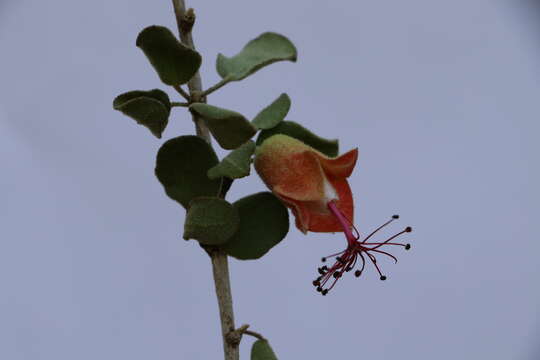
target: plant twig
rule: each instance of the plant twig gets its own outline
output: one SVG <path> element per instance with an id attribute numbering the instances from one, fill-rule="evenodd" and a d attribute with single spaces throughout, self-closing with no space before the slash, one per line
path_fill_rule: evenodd
<path id="1" fill-rule="evenodd" d="M 244 333 L 245 334 L 252 336 L 260 340 L 262 340 L 266 341 L 268 340 L 261 335 L 262 334 L 249 330 L 245 330 Z"/>
<path id="2" fill-rule="evenodd" d="M 189 103 L 185 102 L 171 102 L 171 106 L 174 107 L 188 107 L 189 105 Z"/>
<path id="3" fill-rule="evenodd" d="M 225 360 L 239 360 L 239 342 L 231 341 L 229 334 L 234 331 L 234 316 L 232 304 L 232 299 L 229 276 L 228 261 L 227 255 L 222 251 L 218 249 L 215 249 L 210 251 L 211 260 L 216 292 L 219 308 L 221 323 Z"/>
<path id="4" fill-rule="evenodd" d="M 216 249 L 208 250 L 211 260 L 216 294 L 218 302 L 221 324 L 225 360 L 239 360 L 239 345 L 228 340 L 227 335 L 235 329 L 231 290 L 228 265 L 228 257 L 222 250 Z M 195 49 L 191 32 L 195 19 L 195 15 L 192 9 L 186 10 L 184 0 L 172 0 L 177 22 L 180 39 L 185 44 L 193 49 Z M 190 93 L 189 102 L 205 102 L 205 97 L 201 96 L 202 88 L 202 80 L 198 71 L 188 83 Z M 209 132 L 204 120 L 192 114 L 196 127 L 196 134 L 210 143 L 210 137 Z"/>
<path id="5" fill-rule="evenodd" d="M 183 89 L 179 86 L 175 85 L 176 86 L 173 86 L 176 91 L 183 97 L 188 101 L 192 100 L 191 99 L 191 96 Z"/>
<path id="6" fill-rule="evenodd" d="M 261 340 L 267 341 L 268 340 L 261 335 L 261 334 L 254 331 L 248 330 L 248 329 L 250 325 L 248 324 L 244 324 L 239 328 L 235 330 L 228 333 L 227 337 L 229 342 L 230 342 L 238 344 L 240 343 L 241 339 L 244 334 L 249 335 Z"/>
<path id="7" fill-rule="evenodd" d="M 205 96 L 205 97 L 215 91 L 222 87 L 231 81 L 229 78 L 225 78 L 223 79 L 213 86 L 209 88 L 201 93 L 201 96 Z"/>
<path id="8" fill-rule="evenodd" d="M 191 32 L 193 26 L 195 22 L 195 14 L 193 9 L 186 9 L 184 0 L 172 0 L 172 2 L 176 18 L 180 40 L 187 46 L 195 50 L 195 48 Z M 200 96 L 202 89 L 202 80 L 198 71 L 188 83 L 190 94 L 189 100 L 192 102 L 205 102 L 205 98 Z M 192 115 L 193 121 L 195 122 L 197 135 L 204 139 L 210 144 L 210 136 L 209 131 L 203 119 L 193 114 Z"/>

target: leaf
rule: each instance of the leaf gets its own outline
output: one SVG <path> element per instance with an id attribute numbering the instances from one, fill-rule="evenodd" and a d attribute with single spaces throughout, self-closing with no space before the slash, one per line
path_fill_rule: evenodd
<path id="1" fill-rule="evenodd" d="M 229 150 L 235 149 L 250 139 L 257 131 L 249 121 L 242 115 L 236 112 L 202 103 L 193 103 L 189 108 L 191 112 L 203 118 L 212 134 L 222 148 Z"/>
<path id="2" fill-rule="evenodd" d="M 251 351 L 251 360 L 278 360 L 275 354 L 269 344 L 268 341 L 258 339 L 253 345 Z"/>
<path id="3" fill-rule="evenodd" d="M 229 203 L 222 199 L 214 197 L 200 197 L 192 200 L 189 205 L 184 226 L 184 233 L 183 237 L 185 240 L 194 239 L 205 245 L 218 245 L 224 243 L 237 231 L 240 220 L 237 210 Z"/>
<path id="4" fill-rule="evenodd" d="M 248 176 L 250 173 L 251 158 L 256 146 L 253 141 L 250 140 L 231 152 L 217 165 L 212 168 L 208 171 L 208 176 L 210 179 L 214 179 L 222 177 L 227 177 L 233 179 Z"/>
<path id="5" fill-rule="evenodd" d="M 277 125 L 284 120 L 290 109 L 291 101 L 289 97 L 286 93 L 282 93 L 277 99 L 264 109 L 254 118 L 252 122 L 255 127 L 259 129 L 269 129 Z"/>
<path id="6" fill-rule="evenodd" d="M 314 148 L 324 154 L 330 157 L 336 157 L 339 152 L 339 147 L 338 140 L 336 139 L 331 140 L 320 137 L 316 135 L 296 122 L 290 121 L 283 121 L 273 128 L 261 131 L 257 139 L 256 144 L 259 145 L 265 140 L 271 136 L 277 134 L 283 134 L 297 139 Z"/>
<path id="7" fill-rule="evenodd" d="M 158 179 L 164 187 L 167 195 L 174 200 L 178 201 L 181 205 L 187 208 L 191 200 L 196 197 L 205 196 L 217 196 L 219 192 L 221 183 L 221 179 L 210 180 L 207 176 L 207 171 L 218 163 L 218 158 L 208 143 L 202 139 L 196 136 L 181 136 L 169 140 L 162 145 L 157 154 L 155 173 Z"/>
<path id="8" fill-rule="evenodd" d="M 236 208 L 240 216 L 240 225 L 237 232 L 233 236 L 223 247 L 227 254 L 236 258 L 244 260 L 260 258 L 281 241 L 285 237 L 288 232 L 289 224 L 288 212 L 284 205 L 271 192 L 261 192 L 243 198 L 233 203 L 233 207 Z"/>
<path id="9" fill-rule="evenodd" d="M 202 59 L 199 53 L 182 44 L 167 27 L 153 25 L 143 29 L 139 34 L 136 41 L 136 46 L 142 49 L 148 59 L 158 74 L 162 82 L 168 85 L 179 85 L 187 83 L 193 77 L 200 67 Z"/>
<path id="10" fill-rule="evenodd" d="M 137 90 L 124 93 L 116 97 L 113 102 L 113 108 L 136 120 L 139 124 L 148 128 L 157 138 L 161 138 L 162 133 L 167 125 L 171 107 L 170 101 L 168 95 L 161 90 L 157 89 L 147 91 Z"/>
<path id="11" fill-rule="evenodd" d="M 283 36 L 277 33 L 267 32 L 248 42 L 241 52 L 234 56 L 229 58 L 221 54 L 218 54 L 216 65 L 217 71 L 222 78 L 227 78 L 233 81 L 241 80 L 255 72 L 261 68 L 275 62 L 288 60 L 296 63 L 297 55 L 297 50 L 290 40 Z"/>

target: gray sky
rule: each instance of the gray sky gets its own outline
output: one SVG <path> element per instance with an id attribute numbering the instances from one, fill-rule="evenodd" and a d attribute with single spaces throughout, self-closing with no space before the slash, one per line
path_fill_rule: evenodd
<path id="1" fill-rule="evenodd" d="M 248 323 L 269 338 L 280 359 L 319 359 L 343 357 L 369 359 L 538 359 L 540 328 L 539 242 L 536 217 L 539 213 L 539 70 L 538 26 L 532 8 L 514 2 L 489 0 L 421 1 L 215 1 L 196 1 L 198 20 L 194 38 L 203 57 L 202 78 L 207 87 L 219 79 L 213 68 L 217 52 L 234 55 L 247 41 L 268 30 L 286 34 L 300 50 L 298 63 L 278 63 L 239 83 L 230 84 L 209 99 L 212 104 L 231 108 L 251 117 L 283 91 L 294 101 L 288 118 L 301 122 L 318 134 L 340 138 L 342 151 L 358 146 L 361 157 L 350 181 L 357 205 L 356 226 L 365 234 L 396 212 L 403 217 L 388 234 L 411 224 L 413 252 L 398 252 L 400 263 L 383 262 L 389 280 L 381 283 L 372 268 L 361 279 L 343 278 L 334 292 L 324 298 L 315 293 L 311 285 L 320 256 L 342 249 L 346 241 L 338 234 L 311 234 L 306 237 L 293 227 L 286 239 L 259 262 L 231 262 L 232 282 L 237 324 Z M 184 210 L 166 196 L 153 174 L 155 154 L 162 141 L 110 107 L 114 96 L 130 89 L 164 88 L 134 42 L 138 31 L 152 23 L 175 27 L 170 1 L 0 1 L 0 154 L 2 162 L 0 216 L 0 358 L 13 360 L 56 359 L 220 359 L 222 351 L 218 315 L 208 259 L 194 243 L 180 240 Z M 183 110 L 176 110 L 163 139 L 194 132 L 189 118 Z M 262 182 L 254 176 L 237 182 L 229 194 L 230 201 L 264 189 Z M 252 340 L 246 337 L 241 350 L 246 360 Z"/>

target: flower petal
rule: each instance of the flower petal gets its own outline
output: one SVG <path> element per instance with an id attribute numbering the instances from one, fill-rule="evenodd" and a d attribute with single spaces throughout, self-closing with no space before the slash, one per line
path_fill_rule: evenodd
<path id="1" fill-rule="evenodd" d="M 282 195 L 276 194 L 292 211 L 296 219 L 296 225 L 298 229 L 304 233 L 308 231 L 317 232 L 342 232 L 343 230 L 340 223 L 327 207 L 327 203 L 318 201 L 298 201 Z M 330 179 L 332 186 L 336 189 L 339 199 L 335 200 L 337 207 L 343 214 L 347 218 L 352 222 L 354 213 L 352 193 L 347 181 L 343 179 Z"/>
<path id="2" fill-rule="evenodd" d="M 336 158 L 330 158 L 323 156 L 319 156 L 319 160 L 326 174 L 339 178 L 346 178 L 350 176 L 355 166 L 358 156 L 358 149 L 356 148 Z"/>
<path id="3" fill-rule="evenodd" d="M 296 153 L 291 153 L 286 156 L 273 156 L 276 154 L 263 154 L 258 157 L 255 166 L 266 184 L 270 187 L 273 192 L 295 200 L 310 201 L 321 200 L 325 197 L 324 190 L 324 175 L 319 162 L 317 155 L 310 151 L 304 151 Z"/>
<path id="4" fill-rule="evenodd" d="M 310 215 L 309 217 L 308 230 L 314 232 L 343 232 L 341 225 L 333 214 L 326 207 L 322 209 L 319 204 L 312 202 L 304 202 L 305 211 Z M 339 199 L 335 201 L 338 208 L 343 214 L 352 224 L 354 212 L 352 193 L 347 181 L 344 179 L 329 179 L 338 194 Z"/>

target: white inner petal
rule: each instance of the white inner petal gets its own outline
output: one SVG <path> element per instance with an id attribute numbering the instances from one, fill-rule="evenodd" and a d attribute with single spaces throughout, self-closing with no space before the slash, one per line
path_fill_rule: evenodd
<path id="1" fill-rule="evenodd" d="M 332 200 L 337 200 L 339 199 L 338 195 L 336 191 L 332 185 L 326 178 L 324 175 L 323 179 L 325 202 L 328 202 Z"/>

